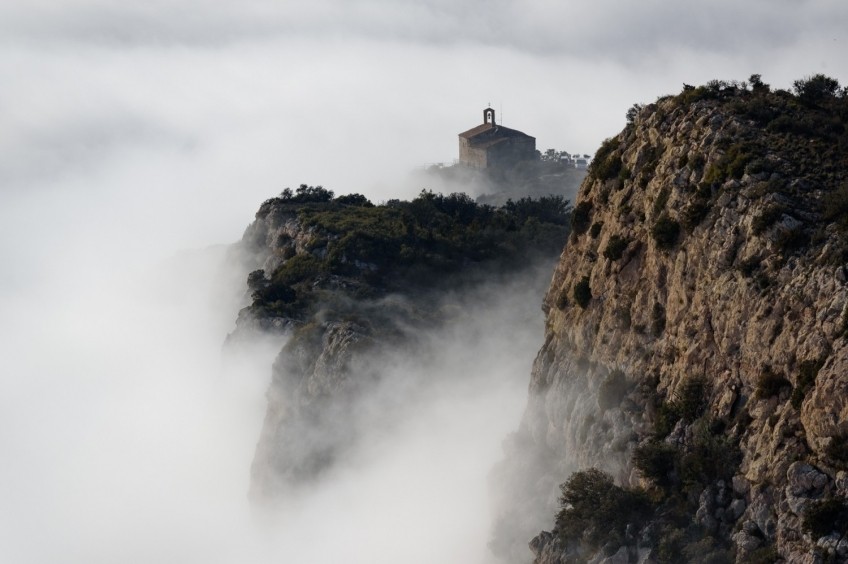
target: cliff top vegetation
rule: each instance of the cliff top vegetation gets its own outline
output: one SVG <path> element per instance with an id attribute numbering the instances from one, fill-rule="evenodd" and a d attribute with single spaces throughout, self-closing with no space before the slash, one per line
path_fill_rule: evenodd
<path id="1" fill-rule="evenodd" d="M 254 315 L 282 316 L 303 320 L 319 305 L 326 307 L 330 293 L 357 299 L 378 297 L 387 293 L 422 294 L 431 289 L 450 289 L 476 276 L 508 271 L 528 265 L 532 258 L 542 255 L 553 256 L 561 249 L 567 237 L 570 218 L 570 205 L 562 196 L 523 198 L 498 207 L 478 203 L 463 193 L 442 194 L 424 190 L 411 201 L 393 200 L 377 205 L 357 194 L 335 197 L 333 192 L 320 186 L 301 185 L 296 191 L 285 189 L 282 194 L 263 203 L 256 219 L 278 224 L 291 220 L 306 237 L 298 243 L 285 235 L 279 235 L 272 250 L 283 258 L 272 272 L 258 271 L 251 274 L 249 284 L 254 293 L 251 311 Z"/>

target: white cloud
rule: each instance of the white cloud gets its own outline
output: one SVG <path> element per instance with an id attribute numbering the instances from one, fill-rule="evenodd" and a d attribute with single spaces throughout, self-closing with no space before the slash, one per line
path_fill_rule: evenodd
<path id="1" fill-rule="evenodd" d="M 421 188 L 406 176 L 411 167 L 456 158 L 456 134 L 480 121 L 480 109 L 491 101 L 503 122 L 537 137 L 539 147 L 588 152 L 622 128 L 627 107 L 713 78 L 744 79 L 755 71 L 777 88 L 810 73 L 824 72 L 848 83 L 848 7 L 840 1 L 576 2 L 498 0 L 402 2 L 155 1 L 132 3 L 97 0 L 34 0 L 0 3 L 0 262 L 0 340 L 4 348 L 0 384 L 0 445 L 7 461 L 0 473 L 4 509 L 0 521 L 0 550 L 15 550 L 6 561 L 95 561 L 84 556 L 136 555 L 138 561 L 165 561 L 158 547 L 172 548 L 174 561 L 242 561 L 239 551 L 257 550 L 246 522 L 247 467 L 258 431 L 267 365 L 245 369 L 248 383 L 222 373 L 216 354 L 237 306 L 195 289 L 200 279 L 193 269 L 169 280 L 164 296 L 137 284 L 142 274 L 179 250 L 236 241 L 262 201 L 289 185 L 322 184 L 340 193 L 361 192 L 376 200 L 412 196 Z M 387 461 L 400 469 L 415 464 L 419 451 L 399 449 Z M 219 538 L 208 533 L 230 528 L 245 534 Z M 185 537 L 173 546 L 165 542 L 176 529 Z M 365 473 L 343 479 L 375 479 L 381 475 Z"/>

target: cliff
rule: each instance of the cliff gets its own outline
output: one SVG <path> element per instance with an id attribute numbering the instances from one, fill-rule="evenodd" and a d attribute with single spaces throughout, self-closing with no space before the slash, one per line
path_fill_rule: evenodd
<path id="1" fill-rule="evenodd" d="M 848 220 L 848 98 L 833 80 L 819 75 L 796 83 L 796 93 L 773 91 L 755 76 L 751 85 L 713 82 L 632 110 L 627 128 L 600 148 L 576 200 L 571 235 L 544 300 L 547 335 L 533 367 L 527 411 L 509 457 L 500 470 L 521 493 L 503 521 L 522 531 L 521 517 L 528 506 L 547 507 L 549 528 L 561 497 L 554 531 L 540 534 L 530 544 L 538 564 L 577 562 L 848 562 L 848 345 L 848 285 L 846 271 Z"/>
<path id="2" fill-rule="evenodd" d="M 503 291 L 527 291 L 508 286 L 519 274 L 530 272 L 530 280 L 544 280 L 557 253 L 567 239 L 570 207 L 563 198 L 519 199 L 499 208 L 478 204 L 463 194 L 442 195 L 424 191 L 413 201 L 393 200 L 377 207 L 359 195 L 335 197 L 325 188 L 304 186 L 264 202 L 239 246 L 256 268 L 247 279 L 253 302 L 240 313 L 231 344 L 260 332 L 277 332 L 287 339 L 272 368 L 266 415 L 252 468 L 251 495 L 258 502 L 282 502 L 294 489 L 322 478 L 341 461 L 349 461 L 365 433 L 398 424 L 404 411 L 441 378 L 441 374 L 418 374 L 444 353 L 445 344 L 432 336 L 441 329 L 449 331 L 488 303 L 493 310 L 511 302 L 508 296 L 492 295 L 495 285 Z M 540 259 L 547 269 L 536 270 Z M 530 286 L 543 294 L 542 285 Z"/>

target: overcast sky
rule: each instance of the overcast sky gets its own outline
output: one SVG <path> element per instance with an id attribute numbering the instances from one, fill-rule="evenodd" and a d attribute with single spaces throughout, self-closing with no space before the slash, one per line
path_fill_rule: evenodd
<path id="1" fill-rule="evenodd" d="M 109 539 L 131 544 L 134 521 L 115 519 L 114 504 L 148 499 L 159 485 L 168 499 L 181 490 L 196 508 L 185 519 L 211 514 L 223 531 L 234 517 L 212 508 L 209 492 L 226 491 L 238 500 L 247 489 L 247 469 L 261 419 L 268 354 L 248 385 L 224 377 L 213 391 L 201 386 L 218 369 L 216 354 L 238 307 L 197 282 L 222 276 L 206 262 L 187 263 L 178 252 L 237 240 L 263 200 L 300 183 L 321 184 L 339 193 L 361 192 L 376 201 L 414 196 L 423 186 L 409 180 L 410 169 L 457 158 L 457 133 L 481 123 L 482 109 L 491 103 L 502 123 L 537 137 L 537 147 L 589 153 L 623 127 L 627 108 L 714 78 L 743 80 L 755 72 L 775 87 L 789 88 L 794 79 L 821 72 L 848 84 L 848 4 L 843 0 L 644 0 L 640 1 L 464 0 L 375 1 L 185 0 L 0 0 L 0 363 L 0 548 L 14 546 L 13 561 L 38 561 L 29 548 L 40 543 L 84 547 Z M 191 462 L 200 459 L 219 472 L 197 480 Z M 174 511 L 158 525 L 166 535 L 184 514 Z M 83 529 L 68 526 L 88 516 L 96 517 Z"/>
<path id="2" fill-rule="evenodd" d="M 839 0 L 562 1 L 523 0 L 309 1 L 248 0 L 244 1 L 158 0 L 125 3 L 109 0 L 32 0 L 0 3 L 0 187 L 5 198 L 20 192 L 72 192 L 82 200 L 156 207 L 171 240 L 191 245 L 234 240 L 263 198 L 301 182 L 324 185 L 340 193 L 363 192 L 377 199 L 411 195 L 421 188 L 400 183 L 409 168 L 457 158 L 457 133 L 480 123 L 482 109 L 491 102 L 504 124 L 535 136 L 539 147 L 592 153 L 602 139 L 621 129 L 627 107 L 714 78 L 743 80 L 756 71 L 774 86 L 789 87 L 794 79 L 820 71 L 848 82 L 848 5 Z M 201 203 L 205 211 L 187 223 L 185 214 Z"/>

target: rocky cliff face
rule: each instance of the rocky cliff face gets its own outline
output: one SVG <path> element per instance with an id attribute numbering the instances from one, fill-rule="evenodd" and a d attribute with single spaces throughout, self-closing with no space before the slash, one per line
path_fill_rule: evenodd
<path id="1" fill-rule="evenodd" d="M 412 202 L 393 201 L 376 207 L 359 195 L 336 198 L 325 189 L 302 186 L 296 196 L 290 192 L 264 202 L 240 245 L 254 269 L 248 278 L 253 304 L 241 311 L 231 343 L 259 332 L 283 334 L 288 338 L 273 366 L 266 416 L 252 467 L 251 496 L 258 501 L 281 501 L 291 489 L 320 478 L 340 460 L 346 460 L 366 431 L 394 425 L 419 394 L 439 383 L 440 374 L 421 375 L 422 367 L 434 367 L 447 346 L 433 335 L 468 325 L 467 317 L 486 314 L 486 306 L 505 318 L 516 311 L 504 307 L 533 288 L 539 296 L 556 253 L 567 237 L 570 207 L 562 198 L 523 199 L 500 208 L 477 204 L 464 194 L 443 195 L 424 192 Z M 474 340 L 474 335 L 459 335 L 457 340 Z M 506 296 L 492 295 L 498 287 Z M 539 259 L 548 267 L 537 270 Z M 533 304 L 534 296 L 519 305 Z"/>
<path id="2" fill-rule="evenodd" d="M 846 249 L 846 99 L 834 88 L 823 94 L 772 92 L 759 82 L 752 90 L 733 84 L 713 83 L 643 107 L 621 134 L 603 144 L 578 195 L 571 239 L 562 255 L 544 302 L 548 332 L 533 369 L 529 402 L 518 440 L 525 456 L 549 459 L 549 468 L 525 480 L 525 499 L 554 509 L 554 483 L 564 482 L 575 471 L 595 467 L 607 472 L 628 492 L 646 491 L 651 510 L 604 537 L 586 541 L 594 523 L 587 521 L 582 539 L 567 535 L 568 520 L 579 519 L 573 495 L 553 533 L 542 533 L 530 544 L 538 564 L 573 562 L 785 561 L 796 562 L 848 561 L 845 500 L 848 495 L 848 378 Z"/>

